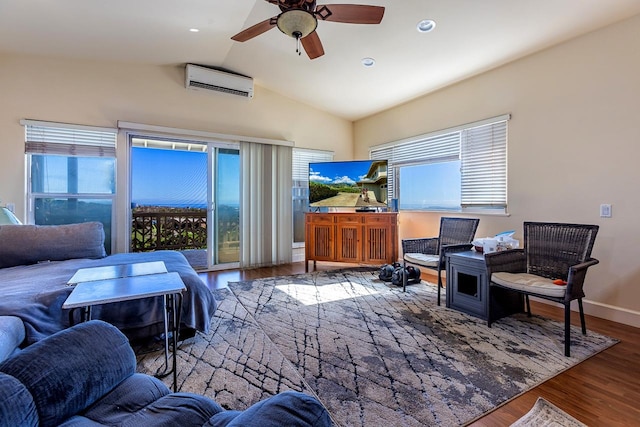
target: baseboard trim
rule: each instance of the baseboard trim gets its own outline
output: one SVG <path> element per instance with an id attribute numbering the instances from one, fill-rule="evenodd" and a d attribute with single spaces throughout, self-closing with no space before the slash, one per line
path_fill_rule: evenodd
<path id="1" fill-rule="evenodd" d="M 610 305 L 584 299 L 583 303 L 585 314 L 591 315 L 597 317 L 623 324 L 638 328 L 640 328 L 640 312 Z"/>
<path id="2" fill-rule="evenodd" d="M 583 299 L 583 306 L 585 314 L 619 323 L 638 328 L 640 328 L 640 312 L 623 308 L 601 303 L 594 301 Z M 559 307 L 563 307 L 561 304 L 533 297 L 530 299 L 542 303 L 552 305 Z M 578 311 L 578 306 L 577 301 L 573 301 L 571 307 L 572 311 Z"/>

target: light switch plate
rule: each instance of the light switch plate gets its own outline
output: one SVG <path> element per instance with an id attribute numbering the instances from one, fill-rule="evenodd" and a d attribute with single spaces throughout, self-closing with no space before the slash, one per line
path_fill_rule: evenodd
<path id="1" fill-rule="evenodd" d="M 601 204 L 600 207 L 600 217 L 605 218 L 610 218 L 612 215 L 612 205 L 610 204 Z"/>

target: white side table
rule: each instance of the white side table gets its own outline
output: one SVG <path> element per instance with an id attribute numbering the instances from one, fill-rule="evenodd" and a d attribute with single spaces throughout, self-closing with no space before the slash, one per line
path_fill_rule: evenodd
<path id="1" fill-rule="evenodd" d="M 173 390 L 177 391 L 176 349 L 179 330 L 179 309 L 182 304 L 182 293 L 186 288 L 178 273 L 174 272 L 168 273 L 138 275 L 127 277 L 108 278 L 77 283 L 74 289 L 62 306 L 63 309 L 70 309 L 83 308 L 82 321 L 91 320 L 91 307 L 95 305 L 106 304 L 151 297 L 162 296 L 164 300 L 165 359 L 165 372 L 156 375 L 162 377 L 173 372 Z M 172 345 L 172 368 L 169 370 L 169 338 L 170 334 Z"/>

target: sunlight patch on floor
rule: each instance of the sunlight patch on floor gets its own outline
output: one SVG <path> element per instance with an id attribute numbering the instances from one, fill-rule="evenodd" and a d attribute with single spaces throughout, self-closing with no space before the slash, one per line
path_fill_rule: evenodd
<path id="1" fill-rule="evenodd" d="M 277 285 L 276 289 L 280 290 L 305 305 L 311 305 L 337 301 L 372 295 L 379 293 L 369 287 L 354 283 L 346 282 L 317 286 L 311 286 L 307 284 L 297 284 Z"/>

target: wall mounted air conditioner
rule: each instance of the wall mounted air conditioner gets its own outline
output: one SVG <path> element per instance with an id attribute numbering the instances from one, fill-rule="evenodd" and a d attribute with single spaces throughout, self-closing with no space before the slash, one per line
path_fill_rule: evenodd
<path id="1" fill-rule="evenodd" d="M 192 64 L 187 64 L 185 70 L 185 84 L 187 89 L 216 91 L 240 96 L 248 98 L 253 98 L 254 87 L 252 78 L 232 73 Z"/>

